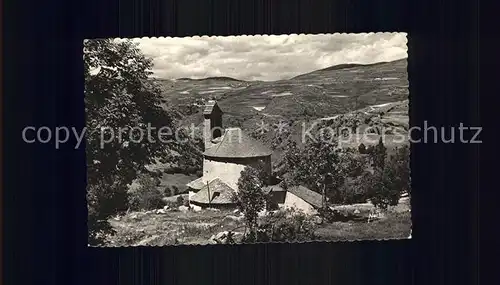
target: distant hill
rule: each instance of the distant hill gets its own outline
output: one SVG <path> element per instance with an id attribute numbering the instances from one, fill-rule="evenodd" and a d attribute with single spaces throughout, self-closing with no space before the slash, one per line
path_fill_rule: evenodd
<path id="1" fill-rule="evenodd" d="M 221 77 L 198 79 L 155 80 L 162 92 L 165 108 L 174 113 L 180 124 L 186 126 L 193 124 L 199 126 L 202 121 L 201 109 L 207 99 L 216 99 L 224 112 L 224 126 L 242 127 L 245 131 L 274 149 L 277 154 L 272 157 L 278 157 L 283 146 L 291 139 L 297 140 L 304 122 L 308 123 L 317 122 L 339 126 L 354 124 L 364 126 L 374 126 L 389 129 L 397 125 L 401 127 L 407 126 L 408 108 L 408 95 L 407 60 L 401 60 L 364 65 L 358 64 L 345 64 L 330 67 L 294 77 L 290 79 L 271 82 L 255 81 L 243 81 L 228 77 Z M 289 132 L 278 134 L 272 130 L 264 134 L 257 133 L 256 126 L 263 121 L 271 125 L 281 121 L 291 126 Z"/>
<path id="2" fill-rule="evenodd" d="M 157 80 L 162 90 L 166 105 L 178 108 L 192 110 L 184 114 L 188 117 L 201 109 L 195 109 L 207 99 L 216 99 L 225 111 L 241 118 L 254 115 L 259 113 L 266 116 L 292 117 L 296 118 L 303 117 L 320 118 L 344 113 L 367 106 L 403 100 L 408 98 L 407 60 L 397 60 L 397 61 L 367 65 L 354 65 L 354 64 L 335 66 L 301 75 L 291 79 L 272 82 L 252 81 L 240 81 L 226 77 L 219 77 L 215 79 L 177 80 Z"/>
<path id="3" fill-rule="evenodd" d="M 234 78 L 228 77 L 208 77 L 206 78 L 195 79 L 191 78 L 179 78 L 175 80 L 184 81 L 206 81 L 210 80 L 215 81 L 236 81 L 240 82 L 244 80 L 239 80 Z"/>
<path id="4" fill-rule="evenodd" d="M 407 60 L 406 58 L 398 60 L 397 60 L 390 62 L 380 62 L 368 64 L 359 64 L 355 63 L 341 64 L 332 66 L 322 69 L 314 71 L 310 73 L 303 74 L 295 77 L 293 78 L 299 78 L 309 74 L 313 74 L 315 73 L 329 71 L 345 69 L 352 68 L 373 67 L 374 67 L 387 64 L 391 65 L 400 64 L 406 64 Z"/>

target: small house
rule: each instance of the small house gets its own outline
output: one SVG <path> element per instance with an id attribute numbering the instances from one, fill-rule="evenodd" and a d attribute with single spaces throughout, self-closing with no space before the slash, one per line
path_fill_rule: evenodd
<path id="1" fill-rule="evenodd" d="M 286 208 L 294 208 L 302 211 L 306 214 L 318 214 L 317 210 L 322 207 L 322 195 L 303 186 L 294 186 L 288 188 L 286 194 L 284 204 L 283 206 Z"/>

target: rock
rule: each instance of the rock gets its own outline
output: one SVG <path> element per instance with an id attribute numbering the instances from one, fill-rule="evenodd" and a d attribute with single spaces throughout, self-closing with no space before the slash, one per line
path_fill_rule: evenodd
<path id="1" fill-rule="evenodd" d="M 202 209 L 200 206 L 192 205 L 191 208 L 196 212 L 200 212 Z"/>
<path id="2" fill-rule="evenodd" d="M 228 231 L 222 231 L 224 232 L 219 232 L 219 233 L 215 235 L 215 239 L 216 239 L 220 240 L 225 238 L 228 234 Z"/>
<path id="3" fill-rule="evenodd" d="M 243 218 L 243 216 L 237 216 L 229 215 L 224 218 L 225 220 L 228 219 L 226 220 L 237 221 L 241 221 Z"/>
<path id="4" fill-rule="evenodd" d="M 163 209 L 158 209 L 158 211 L 157 209 L 155 213 L 158 214 L 164 214 L 167 212 Z"/>
<path id="5" fill-rule="evenodd" d="M 212 241 L 216 243 L 223 243 L 225 238 L 227 234 L 227 231 L 222 231 L 224 232 L 220 232 L 211 236 L 210 241 Z"/>
<path id="6" fill-rule="evenodd" d="M 314 216 L 312 219 L 312 221 L 316 224 L 321 224 L 322 222 L 322 218 L 318 216 Z"/>
<path id="7" fill-rule="evenodd" d="M 170 207 L 167 205 L 163 207 L 163 210 L 166 211 L 170 210 Z"/>
<path id="8" fill-rule="evenodd" d="M 360 213 L 359 209 L 355 209 L 353 213 L 357 215 L 357 214 L 361 214 Z"/>
<path id="9" fill-rule="evenodd" d="M 238 209 L 236 209 L 232 211 L 234 212 L 232 213 L 236 214 L 240 212 L 240 210 Z"/>
<path id="10" fill-rule="evenodd" d="M 178 207 L 179 211 L 184 212 L 186 212 L 190 209 L 186 206 L 180 206 Z"/>
<path id="11" fill-rule="evenodd" d="M 218 243 L 214 238 L 214 236 L 213 236 L 208 240 L 207 244 L 218 244 Z"/>

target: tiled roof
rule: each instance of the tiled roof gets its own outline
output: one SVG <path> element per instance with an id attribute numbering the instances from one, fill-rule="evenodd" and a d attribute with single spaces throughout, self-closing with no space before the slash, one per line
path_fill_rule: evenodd
<path id="1" fill-rule="evenodd" d="M 237 158 L 256 157 L 271 156 L 272 151 L 261 143 L 248 136 L 239 128 L 227 128 L 223 134 L 220 142 L 214 145 L 205 151 L 204 155 L 211 157 Z"/>
<path id="2" fill-rule="evenodd" d="M 204 115 L 211 115 L 214 110 L 218 109 L 218 111 L 222 113 L 222 112 L 218 105 L 216 101 L 212 100 L 209 100 L 205 105 L 203 112 Z"/>
<path id="3" fill-rule="evenodd" d="M 190 201 L 201 204 L 233 204 L 232 198 L 235 192 L 231 187 L 218 178 L 212 180 L 209 184 L 204 186 L 204 187 L 191 197 Z"/>
<path id="4" fill-rule="evenodd" d="M 305 201 L 313 206 L 317 208 L 321 208 L 322 206 L 322 195 L 307 188 L 303 186 L 295 186 L 288 188 L 288 191 L 292 193 Z"/>
<path id="5" fill-rule="evenodd" d="M 203 181 L 202 177 L 201 177 L 197 179 L 192 181 L 185 185 L 187 186 L 187 187 L 198 190 L 202 189 L 205 185 Z"/>

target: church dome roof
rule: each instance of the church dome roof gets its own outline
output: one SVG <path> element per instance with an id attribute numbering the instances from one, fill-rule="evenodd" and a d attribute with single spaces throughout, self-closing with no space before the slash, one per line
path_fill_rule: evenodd
<path id="1" fill-rule="evenodd" d="M 204 155 L 209 157 L 232 158 L 239 158 L 260 157 L 271 156 L 272 151 L 261 143 L 248 136 L 239 128 L 227 128 L 217 144 L 215 144 L 204 152 Z"/>

